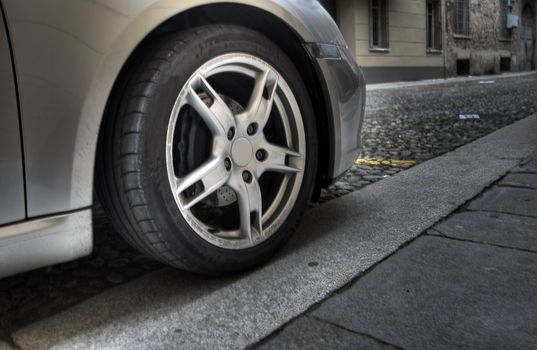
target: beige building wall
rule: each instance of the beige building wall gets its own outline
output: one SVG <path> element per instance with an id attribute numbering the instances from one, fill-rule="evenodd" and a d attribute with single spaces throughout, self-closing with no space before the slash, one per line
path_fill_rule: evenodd
<path id="1" fill-rule="evenodd" d="M 428 52 L 426 42 L 426 0 L 388 0 L 389 51 L 380 51 L 370 48 L 369 8 L 370 0 L 337 0 L 337 20 L 341 30 L 350 48 L 355 55 L 358 62 L 362 67 L 369 83 L 392 81 L 413 80 L 436 78 L 443 78 L 445 74 L 445 65 L 443 51 L 434 53 Z M 442 22 L 445 17 L 442 12 Z M 444 10 L 443 0 L 441 8 Z M 446 26 L 442 25 L 442 30 Z"/>

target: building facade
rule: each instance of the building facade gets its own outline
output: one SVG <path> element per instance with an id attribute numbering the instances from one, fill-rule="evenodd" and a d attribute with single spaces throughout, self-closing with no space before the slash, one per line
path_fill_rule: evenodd
<path id="1" fill-rule="evenodd" d="M 337 20 L 341 30 L 347 42 L 363 69 L 369 83 L 389 81 L 414 80 L 445 77 L 443 50 L 443 39 L 441 19 L 443 18 L 443 0 L 337 0 Z M 426 29 L 430 25 L 434 33 L 429 36 Z M 427 14 L 433 12 L 431 16 Z"/>
<path id="2" fill-rule="evenodd" d="M 523 71 L 535 69 L 537 48 L 535 42 L 537 29 L 536 10 L 537 0 L 334 0 L 322 0 L 328 9 L 333 13 L 350 48 L 363 68 L 366 78 L 369 83 L 440 78 L 462 75 L 475 75 L 497 73 L 504 71 Z"/>
<path id="3" fill-rule="evenodd" d="M 445 40 L 446 72 L 448 76 L 493 74 L 505 71 L 525 71 L 535 69 L 535 33 L 537 29 L 537 23 L 535 17 L 536 0 L 446 0 L 446 29 Z"/>

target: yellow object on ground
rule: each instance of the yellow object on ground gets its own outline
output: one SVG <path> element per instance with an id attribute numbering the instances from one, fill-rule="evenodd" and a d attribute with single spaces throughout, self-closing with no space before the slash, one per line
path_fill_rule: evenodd
<path id="1" fill-rule="evenodd" d="M 355 161 L 356 166 L 357 165 L 363 165 L 363 164 L 376 166 L 380 165 L 392 167 L 403 168 L 409 168 L 415 165 L 416 165 L 416 161 L 412 160 L 402 160 L 380 159 L 370 158 L 362 159 L 360 158 Z"/>

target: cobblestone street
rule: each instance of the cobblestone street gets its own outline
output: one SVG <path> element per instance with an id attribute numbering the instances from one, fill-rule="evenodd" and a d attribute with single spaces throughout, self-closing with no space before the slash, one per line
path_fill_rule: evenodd
<path id="1" fill-rule="evenodd" d="M 526 76 L 500 79 L 483 77 L 479 79 L 449 82 L 444 84 L 399 88 L 377 89 L 373 88 L 369 90 L 363 136 L 364 148 L 362 159 L 374 159 L 355 165 L 350 171 L 323 194 L 323 202 L 343 195 L 397 173 L 409 167 L 448 152 L 523 118 L 537 111 L 537 76 L 533 74 Z M 460 114 L 476 114 L 481 117 L 477 120 L 459 120 Z M 404 160 L 409 162 L 398 163 L 389 160 Z"/>
<path id="2" fill-rule="evenodd" d="M 516 77 L 486 77 L 476 80 L 457 80 L 440 84 L 394 88 L 380 88 L 370 87 L 363 134 L 364 148 L 363 154 L 350 171 L 322 194 L 321 203 L 347 194 L 398 173 L 418 164 L 446 153 L 537 112 L 537 75 L 530 74 Z M 115 232 L 97 203 L 94 212 L 95 250 L 89 257 L 76 261 L 18 275 L 0 280 L 0 340 L 7 340 L 13 331 L 41 319 L 66 309 L 106 290 L 142 276 L 164 266 L 159 263 L 146 258 L 129 247 Z M 460 114 L 479 115 L 479 119 L 461 120 Z"/>

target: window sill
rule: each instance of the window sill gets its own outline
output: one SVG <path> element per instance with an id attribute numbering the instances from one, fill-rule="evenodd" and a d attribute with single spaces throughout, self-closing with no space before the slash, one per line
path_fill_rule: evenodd
<path id="1" fill-rule="evenodd" d="M 426 52 L 428 54 L 435 55 L 439 55 L 443 54 L 443 50 L 433 49 L 427 49 Z"/>
<path id="2" fill-rule="evenodd" d="M 371 48 L 370 46 L 369 51 L 369 52 L 386 53 L 392 52 L 390 48 L 385 48 L 375 47 Z"/>
<path id="3" fill-rule="evenodd" d="M 453 38 L 455 39 L 466 40 L 470 40 L 473 38 L 469 35 L 461 34 L 453 34 Z"/>

